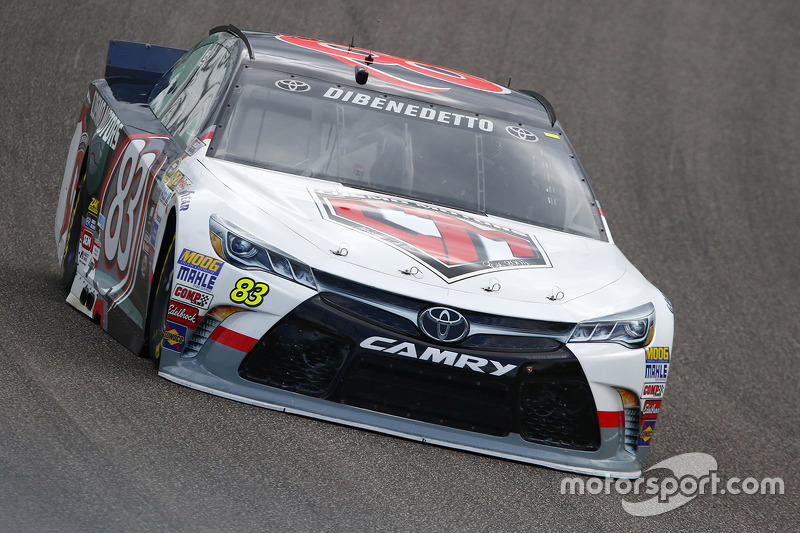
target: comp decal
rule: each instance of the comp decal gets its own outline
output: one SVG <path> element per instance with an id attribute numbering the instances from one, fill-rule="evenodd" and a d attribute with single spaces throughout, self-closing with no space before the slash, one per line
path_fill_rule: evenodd
<path id="1" fill-rule="evenodd" d="M 205 292 L 179 284 L 176 285 L 172 292 L 172 300 L 179 302 L 205 310 L 208 310 L 213 299 L 213 295 L 209 293 Z"/>
<path id="2" fill-rule="evenodd" d="M 358 48 L 345 46 L 303 37 L 280 35 L 275 37 L 284 42 L 309 50 L 318 52 L 353 67 L 357 66 L 365 69 L 371 75 L 390 83 L 409 89 L 427 92 L 444 92 L 450 90 L 448 84 L 498 94 L 509 94 L 510 90 L 492 82 L 471 75 L 440 67 L 385 54 L 381 54 Z M 421 75 L 430 85 L 410 79 Z M 371 56 L 371 61 L 366 61 L 367 56 Z"/>
<path id="3" fill-rule="evenodd" d="M 105 296 L 111 300 L 112 306 L 130 293 L 138 266 L 145 215 L 145 205 L 153 185 L 155 176 L 165 161 L 164 149 L 167 137 L 144 134 L 129 136 L 121 145 L 104 183 L 99 202 L 98 222 L 102 218 L 102 231 L 100 238 L 106 268 L 120 280 L 111 287 Z"/>
<path id="4" fill-rule="evenodd" d="M 177 279 L 185 283 L 201 289 L 212 290 L 219 274 L 224 264 L 222 260 L 187 249 L 183 249 L 178 260 L 179 265 L 177 275 Z"/>
<path id="5" fill-rule="evenodd" d="M 330 191 L 312 191 L 324 218 L 357 230 L 380 240 L 426 264 L 445 281 L 450 283 L 490 271 L 511 269 L 551 267 L 550 262 L 533 236 L 481 219 L 449 209 L 409 200 L 379 195 L 340 195 Z"/>
<path id="6" fill-rule="evenodd" d="M 664 393 L 665 387 L 665 383 L 649 383 L 645 382 L 643 387 L 642 398 L 662 398 Z"/>

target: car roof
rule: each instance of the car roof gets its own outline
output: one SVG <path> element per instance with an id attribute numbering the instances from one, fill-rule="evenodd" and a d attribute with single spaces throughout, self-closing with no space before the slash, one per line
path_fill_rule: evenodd
<path id="1" fill-rule="evenodd" d="M 256 66 L 319 79 L 333 83 L 356 87 L 355 68 L 359 65 L 370 73 L 365 89 L 414 99 L 505 119 L 525 125 L 534 125 L 544 129 L 558 129 L 552 107 L 542 96 L 532 92 L 525 94 L 473 76 L 448 69 L 373 51 L 306 38 L 272 33 L 246 31 L 239 34 L 247 37 L 255 59 L 249 59 L 246 49 L 243 53 L 245 65 L 249 61 Z M 490 90 L 465 86 L 464 78 Z"/>

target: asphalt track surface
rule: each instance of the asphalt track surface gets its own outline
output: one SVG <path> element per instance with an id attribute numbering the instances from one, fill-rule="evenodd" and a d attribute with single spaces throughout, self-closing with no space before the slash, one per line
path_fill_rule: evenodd
<path id="1" fill-rule="evenodd" d="M 657 531 L 797 530 L 800 526 L 799 394 L 800 156 L 800 4 L 795 2 L 711 1 L 639 2 L 470 1 L 324 2 L 231 1 L 218 4 L 143 2 L 0 2 L 0 355 L 0 531 L 512 530 Z M 561 472 L 436 447 L 245 405 L 184 388 L 157 377 L 150 363 L 131 354 L 63 301 L 54 249 L 53 218 L 69 140 L 89 81 L 102 76 L 108 39 L 116 38 L 189 48 L 213 26 L 230 22 L 244 28 L 294 33 L 358 45 L 465 71 L 518 88 L 533 88 L 551 99 L 593 182 L 619 247 L 675 304 L 676 339 L 668 386 L 647 467 L 678 454 L 703 451 L 717 459 L 719 477 L 782 477 L 785 495 L 703 495 L 668 513 L 642 519 L 625 513 L 621 494 L 572 496 L 560 494 Z"/>

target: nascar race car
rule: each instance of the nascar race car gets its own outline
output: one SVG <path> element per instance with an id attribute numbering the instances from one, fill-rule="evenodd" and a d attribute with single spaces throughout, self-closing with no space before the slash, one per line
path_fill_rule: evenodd
<path id="1" fill-rule="evenodd" d="M 122 41 L 110 42 L 105 78 L 91 82 L 69 150 L 55 221 L 57 250 L 67 302 L 93 319 L 129 349 L 154 359 L 163 378 L 203 391 L 247 403 L 441 445 L 586 474 L 637 477 L 649 449 L 666 382 L 672 349 L 673 317 L 669 301 L 630 264 L 614 244 L 603 213 L 571 145 L 546 98 L 532 91 L 516 91 L 469 74 L 373 51 L 288 35 L 246 32 L 227 26 L 218 28 L 189 51 Z"/>

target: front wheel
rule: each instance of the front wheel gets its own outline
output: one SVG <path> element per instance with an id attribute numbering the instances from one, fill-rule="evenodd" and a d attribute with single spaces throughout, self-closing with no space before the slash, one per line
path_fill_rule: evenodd
<path id="1" fill-rule="evenodd" d="M 148 336 L 147 341 L 149 358 L 158 366 L 160 359 L 162 347 L 165 337 L 167 313 L 168 309 L 172 285 L 172 280 L 174 256 L 174 237 L 173 237 L 168 249 L 164 262 L 162 266 L 155 290 L 155 294 L 151 312 L 148 318 Z"/>

